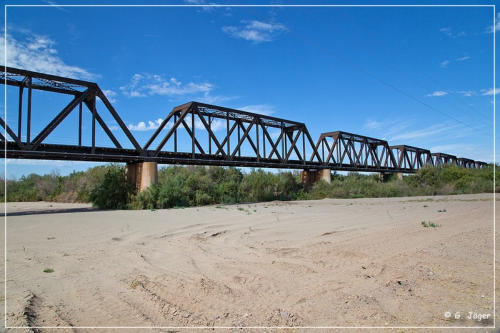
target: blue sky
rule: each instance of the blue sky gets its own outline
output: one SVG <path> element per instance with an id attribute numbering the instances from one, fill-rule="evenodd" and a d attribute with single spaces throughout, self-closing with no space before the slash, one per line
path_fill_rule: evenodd
<path id="1" fill-rule="evenodd" d="M 493 91 L 493 9 L 488 7 L 400 8 L 348 7 L 311 8 L 257 7 L 237 8 L 181 7 L 142 8 L 104 7 L 8 7 L 7 12 L 7 65 L 94 81 L 100 85 L 136 138 L 143 144 L 174 106 L 196 100 L 305 122 L 314 140 L 323 132 L 341 130 L 386 139 L 391 145 L 406 144 L 489 162 L 493 161 L 493 94 L 499 91 Z M 84 169 L 96 164 L 65 161 L 58 162 L 13 160 L 8 162 L 7 177 L 12 178 L 33 172 L 46 173 L 55 170 L 62 174 Z M 33 128 L 40 129 L 64 106 L 65 100 L 35 94 Z M 69 116 L 68 123 L 49 136 L 46 142 L 75 143 L 77 138 Z M 9 89 L 7 96 L 7 116 L 9 123 L 15 124 L 17 103 L 13 89 Z M 178 4 L 204 4 L 203 0 L 189 0 Z M 5 63 L 3 42 L 0 61 Z"/>

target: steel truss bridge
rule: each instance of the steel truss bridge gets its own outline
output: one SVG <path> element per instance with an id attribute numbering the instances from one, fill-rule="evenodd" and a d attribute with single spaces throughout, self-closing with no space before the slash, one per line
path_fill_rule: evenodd
<path id="1" fill-rule="evenodd" d="M 197 102 L 190 102 L 173 108 L 146 143 L 141 146 L 122 120 L 102 90 L 96 83 L 8 67 L 4 67 L 4 71 L 0 75 L 1 83 L 18 88 L 17 112 L 9 111 L 9 115 L 18 114 L 14 129 L 0 116 L 0 125 L 5 129 L 0 139 L 5 146 L 7 158 L 115 162 L 155 162 L 163 164 L 185 164 L 317 170 L 322 169 L 391 173 L 412 173 L 425 165 L 437 166 L 451 164 L 467 168 L 483 168 L 487 163 L 440 153 L 432 153 L 428 150 L 405 145 L 391 146 L 384 140 L 338 131 L 321 134 L 318 140 L 314 141 L 304 123 Z M 33 101 L 32 90 L 46 91 L 54 94 L 71 96 L 70 102 L 63 108 L 37 133 L 33 133 L 31 127 Z M 78 139 L 78 144 L 48 143 L 46 139 L 73 112 L 78 112 L 78 123 L 73 126 L 75 135 Z M 102 129 L 113 146 L 105 146 L 96 142 L 96 126 Z M 83 131 L 81 115 L 90 111 L 92 129 Z M 188 150 L 184 141 L 183 150 L 179 145 L 181 131 L 190 144 Z M 113 119 L 113 127 L 102 118 L 105 113 Z M 82 144 L 83 135 L 91 137 L 91 145 Z M 97 99 L 101 100 L 104 108 L 97 110 Z M 121 133 L 123 139 L 118 140 L 114 133 Z"/>

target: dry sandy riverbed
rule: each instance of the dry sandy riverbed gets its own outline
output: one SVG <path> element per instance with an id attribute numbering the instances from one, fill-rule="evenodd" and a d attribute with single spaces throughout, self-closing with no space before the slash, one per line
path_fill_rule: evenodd
<path id="1" fill-rule="evenodd" d="M 492 317 L 480 321 L 467 319 L 468 311 L 491 315 L 493 298 L 493 207 L 492 194 L 456 196 L 308 201 L 247 204 L 149 211 L 93 211 L 86 205 L 43 203 L 11 203 L 7 205 L 8 234 L 7 325 L 62 326 L 409 326 L 492 326 Z M 440 224 L 437 228 L 421 226 L 423 220 Z M 455 312 L 461 312 L 461 319 L 453 319 Z M 43 273 L 46 268 L 54 269 L 53 273 Z M 454 315 L 445 319 L 446 310 Z"/>

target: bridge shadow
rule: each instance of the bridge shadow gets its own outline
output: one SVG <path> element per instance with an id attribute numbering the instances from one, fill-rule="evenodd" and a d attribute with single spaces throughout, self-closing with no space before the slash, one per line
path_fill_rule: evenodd
<path id="1" fill-rule="evenodd" d="M 36 210 L 25 211 L 11 212 L 7 212 L 6 215 L 7 217 L 14 216 L 37 215 L 51 214 L 70 213 L 81 213 L 99 211 L 99 209 L 98 208 L 90 207 L 87 207 L 83 208 L 71 208 L 63 209 L 65 208 L 58 209 Z"/>

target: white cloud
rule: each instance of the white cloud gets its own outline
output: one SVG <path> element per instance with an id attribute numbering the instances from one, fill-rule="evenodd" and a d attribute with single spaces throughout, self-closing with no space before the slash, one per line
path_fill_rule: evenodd
<path id="1" fill-rule="evenodd" d="M 255 105 L 249 105 L 238 108 L 238 109 L 249 112 L 254 113 L 266 115 L 270 115 L 274 113 L 275 112 L 275 108 L 271 105 L 265 104 L 257 104 Z"/>
<path id="2" fill-rule="evenodd" d="M 377 129 L 381 127 L 382 127 L 383 123 L 378 121 L 372 120 L 366 120 L 363 126 L 364 129 L 370 130 Z"/>
<path id="3" fill-rule="evenodd" d="M 239 38 L 254 42 L 254 43 L 269 42 L 274 40 L 279 33 L 287 31 L 287 28 L 283 24 L 277 23 L 270 23 L 254 20 L 250 21 L 241 21 L 242 25 L 240 26 L 223 26 L 222 31 L 235 38 Z"/>
<path id="4" fill-rule="evenodd" d="M 458 62 L 462 62 L 471 59 L 471 57 L 469 56 L 464 56 L 454 59 L 453 61 Z M 447 68 L 448 66 L 452 61 L 449 60 L 445 60 L 441 62 L 440 65 L 441 68 Z"/>
<path id="5" fill-rule="evenodd" d="M 157 119 L 152 121 L 141 121 L 136 124 L 130 124 L 127 126 L 129 130 L 134 131 L 149 131 L 158 129 L 163 121 L 162 117 Z M 226 129 L 226 124 L 223 120 L 217 119 L 213 119 L 211 125 L 212 131 L 217 131 L 223 128 Z M 206 130 L 206 129 L 202 121 L 197 117 L 195 119 L 195 128 L 199 130 Z M 165 126 L 162 130 L 168 130 L 172 128 L 174 123 L 171 119 Z M 185 121 L 188 127 L 191 128 L 191 115 L 187 115 L 185 118 Z M 184 129 L 184 126 L 182 124 L 177 128 Z M 208 119 L 205 119 L 207 122 L 208 124 Z"/>
<path id="6" fill-rule="evenodd" d="M 500 93 L 500 88 L 497 88 L 495 89 L 492 88 L 488 90 L 482 90 L 483 93 L 481 94 L 484 96 L 490 96 L 495 95 L 499 93 Z"/>
<path id="7" fill-rule="evenodd" d="M 466 90 L 464 91 L 458 91 L 458 93 L 459 93 L 466 97 L 469 97 L 476 94 L 474 91 L 470 90 Z"/>
<path id="8" fill-rule="evenodd" d="M 11 35 L 7 35 L 7 43 L 6 47 L 7 55 L 7 59 L 5 59 L 5 48 L 3 42 L 0 43 L 0 63 L 12 67 L 20 68 L 28 70 L 81 79 L 95 79 L 95 75 L 80 67 L 68 65 L 58 56 L 58 52 L 55 47 L 57 42 L 46 36 L 25 33 L 26 37 L 24 40 L 17 40 Z M 2 42 L 4 38 L 3 32 L 0 36 Z"/>
<path id="9" fill-rule="evenodd" d="M 460 126 L 454 125 L 443 125 L 439 124 L 437 125 L 433 125 L 426 128 L 412 131 L 408 131 L 404 133 L 393 136 L 389 141 L 406 140 L 410 140 L 423 138 L 436 137 L 437 134 L 440 134 L 454 130 L 455 130 Z"/>
<path id="10" fill-rule="evenodd" d="M 457 151 L 459 156 L 461 154 L 465 151 L 471 151 L 477 149 L 477 145 L 459 143 L 461 144 L 451 144 L 437 145 L 430 148 L 431 152 L 445 152 L 449 154 L 453 154 L 457 155 Z"/>
<path id="11" fill-rule="evenodd" d="M 467 35 L 464 31 L 459 31 L 461 32 L 456 33 L 451 29 L 453 28 L 448 27 L 444 27 L 440 29 L 440 32 L 444 34 L 449 37 L 454 38 L 459 37 L 463 37 Z"/>
<path id="12" fill-rule="evenodd" d="M 131 79 L 130 83 L 128 85 L 120 87 L 120 90 L 126 95 L 130 97 L 141 97 L 154 95 L 171 96 L 179 96 L 200 93 L 209 93 L 214 87 L 211 83 L 203 82 L 196 83 L 192 82 L 185 84 L 173 77 L 168 80 L 157 74 L 134 74 Z"/>
<path id="13" fill-rule="evenodd" d="M 458 144 L 451 144 L 437 145 L 430 148 L 431 152 L 442 152 L 454 155 L 458 157 L 463 157 L 468 158 L 479 161 L 483 161 L 488 162 L 493 161 L 492 149 L 484 145 L 480 146 L 475 144 L 460 143 Z"/>
<path id="14" fill-rule="evenodd" d="M 450 62 L 449 60 L 445 60 L 441 62 L 440 65 L 442 68 L 446 68 Z"/>
<path id="15" fill-rule="evenodd" d="M 117 100 L 116 99 L 117 93 L 115 91 L 111 90 L 102 90 L 104 94 L 111 103 L 116 103 Z"/>
<path id="16" fill-rule="evenodd" d="M 147 121 L 147 125 L 145 121 L 141 121 L 134 125 L 135 124 L 130 124 L 128 125 L 128 129 L 132 131 L 146 131 L 153 130 L 157 129 L 160 125 L 162 123 L 163 119 L 159 118 L 153 121 Z"/>
<path id="17" fill-rule="evenodd" d="M 432 97 L 437 97 L 444 96 L 448 94 L 448 92 L 442 91 L 436 91 L 432 92 L 433 93 L 427 95 L 427 96 Z"/>
<path id="18" fill-rule="evenodd" d="M 238 96 L 229 96 L 215 95 L 211 95 L 210 92 L 205 92 L 203 97 L 195 99 L 198 101 L 209 104 L 216 104 L 220 103 L 225 102 L 239 98 Z"/>
<path id="19" fill-rule="evenodd" d="M 212 119 L 211 125 L 210 126 L 212 131 L 217 131 L 221 129 L 226 128 L 226 121 L 219 119 Z M 200 130 L 206 130 L 205 126 L 204 125 L 201 120 L 197 117 L 195 117 L 195 129 Z M 191 128 L 191 122 L 192 124 L 191 115 L 187 115 L 185 118 L 185 121 L 188 126 L 188 128 Z M 184 129 L 184 126 L 181 125 L 179 128 Z M 208 125 L 208 119 L 205 118 L 205 119 Z M 174 123 L 170 124 L 170 128 L 174 125 L 172 124 Z"/>
<path id="20" fill-rule="evenodd" d="M 448 36 L 452 36 L 451 28 L 449 27 L 444 27 L 440 29 L 440 33 L 441 32 L 446 35 Z"/>
<path id="21" fill-rule="evenodd" d="M 488 27 L 486 32 L 489 33 L 493 33 L 495 31 L 499 31 L 500 29 L 500 13 L 499 11 L 496 15 L 495 23 L 494 26 L 490 26 Z"/>

